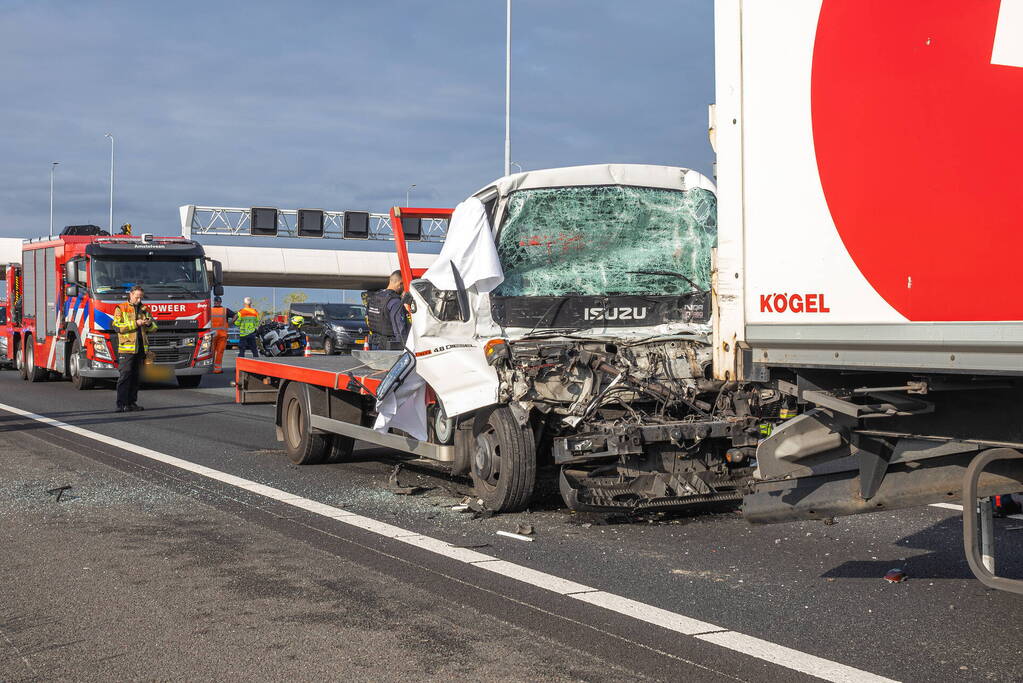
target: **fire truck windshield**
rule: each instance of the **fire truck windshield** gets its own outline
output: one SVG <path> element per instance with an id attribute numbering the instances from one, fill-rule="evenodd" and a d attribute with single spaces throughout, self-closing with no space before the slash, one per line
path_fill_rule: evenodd
<path id="1" fill-rule="evenodd" d="M 210 289 L 203 260 L 198 258 L 183 258 L 173 259 L 97 258 L 93 257 L 91 267 L 91 281 L 93 293 L 100 297 L 114 295 L 119 297 L 136 284 L 143 285 L 148 298 L 204 299 L 209 296 Z"/>

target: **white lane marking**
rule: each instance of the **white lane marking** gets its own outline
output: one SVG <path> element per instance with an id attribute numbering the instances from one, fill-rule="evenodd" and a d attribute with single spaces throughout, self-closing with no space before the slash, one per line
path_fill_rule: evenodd
<path id="1" fill-rule="evenodd" d="M 857 683 L 864 681 L 883 681 L 890 680 L 866 672 L 744 634 L 732 630 L 694 635 L 695 638 L 721 646 L 813 676 L 834 682 Z"/>
<path id="2" fill-rule="evenodd" d="M 939 508 L 953 510 L 962 512 L 963 506 L 959 504 L 945 503 L 935 503 L 928 506 Z M 1023 520 L 1023 514 L 1010 514 L 1004 516 L 1007 518 Z"/>
<path id="3" fill-rule="evenodd" d="M 82 437 L 90 439 L 290 505 L 331 518 L 343 523 L 482 569 L 676 632 L 714 642 L 713 636 L 721 637 L 720 645 L 775 664 L 837 683 L 895 683 L 890 679 L 706 623 L 647 604 L 625 598 L 543 572 L 463 548 L 457 548 L 446 542 L 334 507 L 129 442 L 79 427 L 45 416 L 0 403 L 0 409 Z M 736 647 L 734 643 L 742 643 L 742 648 Z"/>
<path id="4" fill-rule="evenodd" d="M 602 591 L 595 591 L 571 596 L 584 602 L 611 610 L 645 622 L 687 635 L 692 635 L 722 630 L 720 627 L 646 604 Z"/>
<path id="5" fill-rule="evenodd" d="M 991 64 L 1018 67 L 1023 67 L 1023 0 L 1001 0 L 992 51 Z"/>
<path id="6" fill-rule="evenodd" d="M 467 548 L 460 548 L 435 538 L 417 534 L 412 536 L 404 536 L 396 540 L 462 562 L 471 564 L 475 563 L 493 561 L 492 557 Z"/>
<path id="7" fill-rule="evenodd" d="M 575 594 L 596 591 L 597 589 L 517 564 L 491 557 L 486 561 L 474 563 L 477 567 L 535 586 L 563 595 Z"/>

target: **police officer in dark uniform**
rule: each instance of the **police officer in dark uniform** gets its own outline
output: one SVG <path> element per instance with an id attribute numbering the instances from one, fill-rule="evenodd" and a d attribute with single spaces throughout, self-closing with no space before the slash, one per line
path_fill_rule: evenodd
<path id="1" fill-rule="evenodd" d="M 370 295 L 367 299 L 367 319 L 371 333 L 370 347 L 377 350 L 402 349 L 410 328 L 404 305 L 400 302 L 404 287 L 400 269 L 390 273 L 388 286 Z"/>

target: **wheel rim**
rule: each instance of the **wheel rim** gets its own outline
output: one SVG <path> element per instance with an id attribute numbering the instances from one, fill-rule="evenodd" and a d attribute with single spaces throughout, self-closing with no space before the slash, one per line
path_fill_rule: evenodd
<path id="1" fill-rule="evenodd" d="M 301 444 L 304 422 L 304 418 L 301 407 L 298 400 L 293 398 L 287 403 L 285 420 L 286 426 L 286 437 L 289 447 L 293 449 L 299 448 Z"/>
<path id="2" fill-rule="evenodd" d="M 79 353 L 73 351 L 70 358 L 70 374 L 73 380 L 78 380 L 80 377 L 80 357 Z"/>
<path id="3" fill-rule="evenodd" d="M 325 342 L 324 349 L 325 347 L 325 353 L 329 355 L 333 353 L 333 341 L 328 338 Z"/>
<path id="4" fill-rule="evenodd" d="M 450 442 L 452 435 L 454 424 L 452 420 L 447 417 L 442 405 L 438 403 L 434 411 L 434 431 L 438 441 L 445 444 Z"/>
<path id="5" fill-rule="evenodd" d="M 26 346 L 26 353 L 27 357 L 26 362 L 27 366 L 27 370 L 29 373 L 33 373 L 35 368 L 34 357 L 34 344 L 30 341 Z"/>
<path id="6" fill-rule="evenodd" d="M 474 458 L 474 467 L 479 480 L 492 487 L 496 487 L 500 476 L 500 467 L 501 461 L 500 448 L 494 434 L 489 432 L 484 432 L 477 437 L 477 446 Z"/>
<path id="7" fill-rule="evenodd" d="M 24 366 L 24 356 L 22 350 L 18 349 L 15 354 L 16 358 L 16 365 L 18 370 L 21 371 Z"/>

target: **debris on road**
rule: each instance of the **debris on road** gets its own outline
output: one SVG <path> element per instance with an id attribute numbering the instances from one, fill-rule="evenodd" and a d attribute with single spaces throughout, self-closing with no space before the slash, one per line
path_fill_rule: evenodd
<path id="1" fill-rule="evenodd" d="M 455 512 L 466 512 L 470 510 L 468 504 L 458 504 L 450 507 L 451 510 Z"/>
<path id="2" fill-rule="evenodd" d="M 494 516 L 495 512 L 487 507 L 485 503 L 482 499 L 469 499 L 467 503 L 468 507 L 473 511 L 473 519 L 486 519 Z"/>
<path id="3" fill-rule="evenodd" d="M 60 502 L 64 492 L 70 490 L 72 487 L 69 485 L 64 485 L 58 487 L 46 490 L 46 493 L 50 495 L 56 495 L 55 502 Z"/>
<path id="4" fill-rule="evenodd" d="M 899 568 L 893 568 L 886 573 L 883 578 L 892 583 L 899 583 L 908 580 L 908 576 L 905 571 Z"/>
<path id="5" fill-rule="evenodd" d="M 402 468 L 401 463 L 395 465 L 388 479 L 387 489 L 392 493 L 396 495 L 415 495 L 429 490 L 433 487 L 416 486 L 402 486 L 399 481 L 398 475 Z"/>
<path id="6" fill-rule="evenodd" d="M 534 531 L 534 526 L 527 524 L 519 524 L 516 529 L 516 533 L 522 535 L 529 536 L 533 535 Z"/>
<path id="7" fill-rule="evenodd" d="M 502 536 L 511 538 L 522 541 L 533 542 L 535 539 L 529 536 L 523 535 L 521 534 L 500 530 L 495 533 Z"/>

